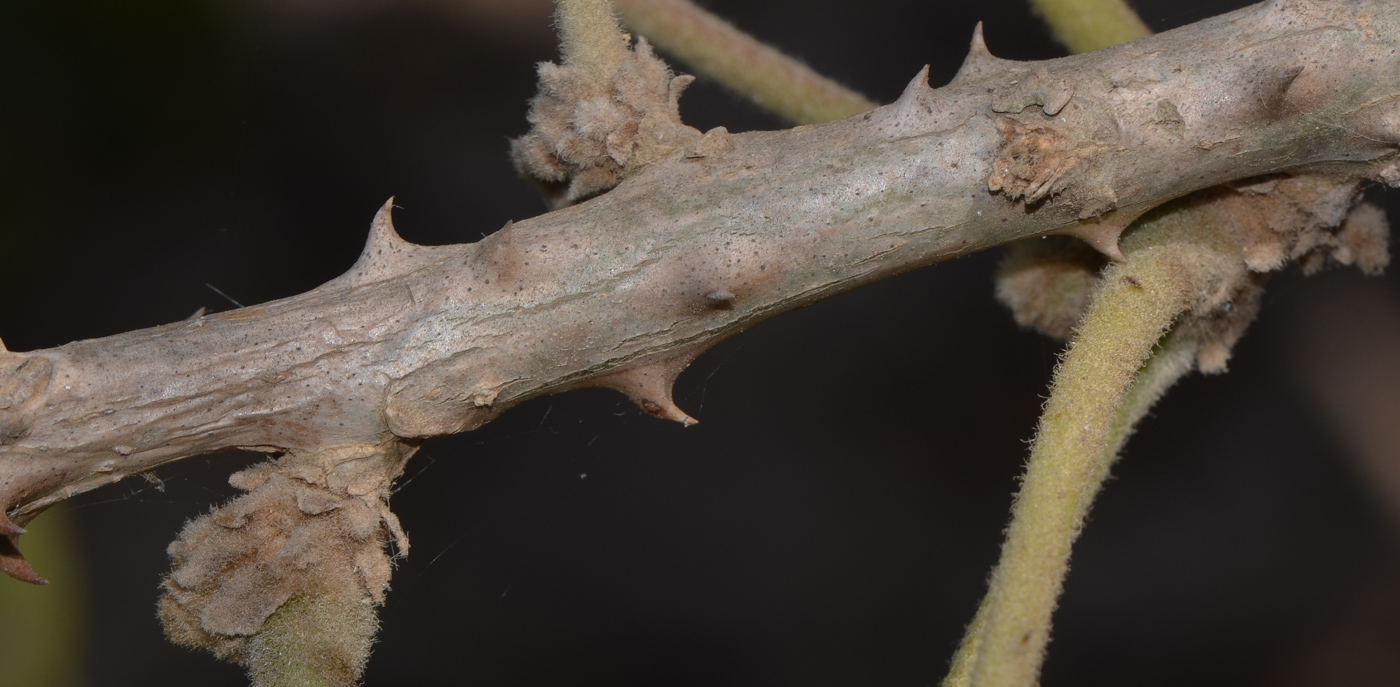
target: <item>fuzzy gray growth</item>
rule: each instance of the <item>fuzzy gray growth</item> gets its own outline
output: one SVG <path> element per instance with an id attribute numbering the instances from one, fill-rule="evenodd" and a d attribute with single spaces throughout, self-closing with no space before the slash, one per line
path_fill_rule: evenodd
<path id="1" fill-rule="evenodd" d="M 392 537 L 403 552 L 407 545 L 396 518 L 386 509 L 387 488 L 407 457 L 398 449 L 353 445 L 314 455 L 290 455 L 232 475 L 230 483 L 248 493 L 188 523 L 169 550 L 174 568 L 163 582 L 159 613 L 169 639 L 181 645 L 205 649 L 248 668 L 256 684 L 286 684 L 281 677 L 316 666 L 312 672 L 330 684 L 355 684 L 363 670 L 377 626 L 374 609 L 386 599 L 392 563 L 384 547 Z"/>
<path id="2" fill-rule="evenodd" d="M 1378 274 L 1388 265 L 1388 226 L 1383 209 L 1359 202 L 1357 182 L 1310 175 L 1265 178 L 1200 194 L 1188 205 L 1198 221 L 1208 222 L 1238 247 L 1240 263 L 1231 275 L 1222 275 L 1213 296 L 1195 307 L 1178 322 L 1177 328 L 1199 342 L 1196 366 L 1207 373 L 1224 371 L 1233 347 L 1257 314 L 1267 275 L 1295 262 L 1309 275 L 1331 264 L 1356 266 L 1367 274 Z M 1011 309 L 1018 324 L 1067 341 L 1099 283 L 1102 260 L 1086 247 L 1060 243 L 1053 239 L 1024 241 L 1011 246 L 997 274 L 997 298 Z"/>
<path id="3" fill-rule="evenodd" d="M 680 122 L 678 97 L 694 77 L 674 75 L 643 38 L 639 40 L 608 79 L 600 80 L 588 71 L 571 64 L 540 63 L 538 70 L 539 92 L 531 101 L 529 133 L 511 142 L 512 160 L 520 173 L 541 187 L 552 207 L 563 207 L 605 192 L 620 183 L 629 173 L 699 139 L 701 132 Z"/>
<path id="4" fill-rule="evenodd" d="M 998 299 L 1011 310 L 1018 325 L 1036 330 L 1055 339 L 1067 341 L 1084 313 L 1099 279 L 1098 274 L 1105 264 L 1104 256 L 1085 243 L 1066 235 L 1021 241 L 1009 246 L 996 275 L 996 294 Z"/>

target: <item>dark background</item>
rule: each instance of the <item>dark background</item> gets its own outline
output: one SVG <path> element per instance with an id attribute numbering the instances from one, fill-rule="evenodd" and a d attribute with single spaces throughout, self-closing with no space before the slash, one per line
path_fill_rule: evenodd
<path id="1" fill-rule="evenodd" d="M 393 504 L 412 538 L 413 553 L 396 572 L 367 685 L 936 685 L 982 591 L 1059 345 L 1017 327 L 991 296 L 996 254 L 983 254 L 907 275 L 768 321 L 704 354 L 679 380 L 676 400 L 702 423 L 690 430 L 643 416 L 617 393 L 594 390 L 531 401 L 477 432 L 429 442 L 411 465 Z M 554 56 L 545 3 L 521 1 L 512 18 L 454 8 L 447 2 L 142 0 L 7 0 L 0 10 L 0 335 L 12 350 L 29 350 L 183 319 L 200 307 L 231 308 L 208 284 L 247 305 L 293 295 L 338 275 L 354 262 L 375 209 L 394 194 L 401 234 L 423 244 L 471 241 L 544 208 L 507 162 L 507 137 L 523 133 L 535 62 Z M 1277 277 L 1227 376 L 1187 378 L 1158 408 L 1129 446 L 1078 545 L 1043 680 L 1046 686 L 1395 684 L 1400 681 L 1400 530 L 1301 380 L 1295 334 L 1308 304 L 1363 283 L 1353 270 L 1313 278 Z M 91 596 L 88 685 L 245 685 L 240 668 L 166 644 L 153 611 L 165 548 L 183 522 L 231 494 L 226 475 L 258 457 L 223 454 L 164 467 L 165 492 L 133 480 L 75 498 Z M 891 101 L 925 62 L 939 85 L 954 73 L 979 18 L 996 55 L 1025 60 L 1062 54 L 1020 0 L 969 3 L 922 0 L 715 0 L 703 4 L 879 101 Z M 686 121 L 700 128 L 775 129 L 782 123 L 702 80 L 681 101 Z M 1246 3 L 1135 0 L 1152 28 L 1163 31 Z M 1391 298 L 1400 288 L 1390 276 L 1365 287 Z"/>

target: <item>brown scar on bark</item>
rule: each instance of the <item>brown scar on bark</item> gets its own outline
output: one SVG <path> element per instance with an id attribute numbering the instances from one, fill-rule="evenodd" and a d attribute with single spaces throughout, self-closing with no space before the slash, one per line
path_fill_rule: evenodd
<path id="1" fill-rule="evenodd" d="M 472 430 L 493 419 L 507 409 L 495 403 L 505 383 L 490 381 L 479 381 L 471 385 L 466 393 L 454 391 L 455 387 L 445 384 L 437 384 L 426 387 L 412 374 L 391 384 L 384 412 L 385 423 L 390 432 L 403 439 L 420 439 L 438 435 Z"/>
<path id="2" fill-rule="evenodd" d="M 724 289 L 720 289 L 705 294 L 706 301 L 713 307 L 717 309 L 729 310 L 733 308 L 736 298 L 734 294 Z"/>
<path id="3" fill-rule="evenodd" d="M 1024 199 L 1027 204 L 1033 204 L 1064 189 L 1063 179 L 1078 164 L 1081 154 L 1071 144 L 1066 135 L 1055 128 L 1038 122 L 1024 122 L 1011 117 L 997 119 L 996 126 L 1002 138 L 992 170 L 987 182 L 989 191 L 1003 193 L 1012 200 Z"/>
<path id="4" fill-rule="evenodd" d="M 1151 123 L 1158 126 L 1174 140 L 1182 139 L 1186 131 L 1185 121 L 1176 105 L 1168 99 L 1161 99 L 1156 104 L 1154 116 L 1150 119 Z"/>
<path id="5" fill-rule="evenodd" d="M 0 359 L 0 390 L 0 412 L 16 412 L 32 399 L 47 389 L 53 375 L 53 364 L 48 358 L 18 354 L 9 354 Z"/>

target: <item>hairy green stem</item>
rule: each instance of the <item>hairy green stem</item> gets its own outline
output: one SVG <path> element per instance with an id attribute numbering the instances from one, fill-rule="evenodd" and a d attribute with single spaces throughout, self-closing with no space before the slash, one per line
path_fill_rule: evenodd
<path id="1" fill-rule="evenodd" d="M 1151 35 L 1151 31 L 1124 0 L 1030 0 L 1033 7 L 1050 27 L 1056 38 L 1073 53 L 1084 53 L 1121 44 Z"/>
<path id="2" fill-rule="evenodd" d="M 1091 501 L 1106 476 L 1110 462 L 1109 445 L 1117 410 L 1139 368 L 1145 362 L 1164 331 L 1187 306 L 1187 292 L 1170 286 L 1170 268 L 1176 261 L 1168 255 L 1129 261 L 1141 288 L 1126 283 L 1113 267 L 1081 326 L 1080 333 L 1060 366 L 1013 512 L 1013 518 L 998 567 L 993 574 L 970 683 L 979 687 L 1033 685 L 1038 675 L 1053 610 L 1062 587 L 1071 545 L 1079 532 Z"/>
<path id="3" fill-rule="evenodd" d="M 1162 339 L 1147 361 L 1137 373 L 1132 384 L 1123 398 L 1110 428 L 1107 440 L 1106 457 L 1110 463 L 1116 461 L 1126 442 L 1140 422 L 1160 398 L 1178 381 L 1195 368 L 1199 342 L 1193 335 L 1174 329 Z"/>
<path id="4" fill-rule="evenodd" d="M 1204 295 L 1238 260 L 1194 211 L 1179 209 L 1164 211 L 1143 222 L 1122 244 L 1129 261 L 1107 267 L 1103 280 L 1057 373 L 1016 503 L 1000 563 L 993 574 L 990 589 L 943 685 L 947 686 L 1024 687 L 1035 684 L 1049 637 L 1050 619 L 1063 586 L 1071 546 L 1080 531 L 1092 501 L 1130 430 L 1168 386 L 1194 366 L 1195 340 L 1185 335 L 1162 336 L 1177 318 Z"/>
<path id="5" fill-rule="evenodd" d="M 284 604 L 266 620 L 259 632 L 251 638 L 247 666 L 253 687 L 353 687 L 358 684 L 375 630 L 378 624 L 374 607 L 358 597 L 309 591 Z"/>
<path id="6" fill-rule="evenodd" d="M 797 60 L 749 36 L 724 20 L 696 6 L 688 0 L 615 0 L 626 24 L 661 49 L 689 65 L 701 75 L 715 80 L 747 97 L 760 106 L 798 124 L 814 124 L 842 118 L 874 109 L 878 104 L 824 76 Z"/>
<path id="7" fill-rule="evenodd" d="M 1137 373 L 1124 395 L 1106 435 L 1105 449 L 1099 460 L 1109 464 L 1114 462 L 1136 425 L 1171 386 L 1194 368 L 1198 341 L 1182 332 L 1173 331 L 1161 339 L 1156 349 Z M 970 683 L 981 644 L 991 598 L 990 594 L 983 599 L 973 620 L 968 627 L 963 642 L 953 660 L 943 687 L 964 687 Z"/>
<path id="8" fill-rule="evenodd" d="M 616 13 L 611 0 L 558 0 L 555 20 L 560 39 L 560 51 L 564 63 L 581 69 L 599 83 L 608 83 L 627 55 L 628 47 L 627 37 L 620 29 Z"/>
<path id="9" fill-rule="evenodd" d="M 1163 340 L 1162 354 L 1152 356 L 1152 346 L 1185 306 L 1171 291 L 1157 292 L 1158 300 L 1137 312 L 1140 329 L 1113 327 L 1111 318 L 1128 304 L 1113 301 L 1132 292 L 1106 287 L 1096 293 L 1064 364 L 1060 366 L 1013 513 L 1013 522 L 988 594 L 984 597 L 951 664 L 943 687 L 964 687 L 970 684 L 1033 684 L 1038 677 L 1048 636 L 1050 617 L 1062 586 L 1070 548 L 1093 496 L 1132 429 L 1160 395 L 1194 365 L 1195 345 L 1174 335 Z M 1089 52 L 1150 35 L 1150 30 L 1122 0 L 1030 0 L 1059 40 L 1073 53 Z M 1040 581 L 1025 578 L 1029 566 L 1011 554 L 1026 555 L 1026 538 L 1038 536 L 1046 526 L 1052 531 L 1050 540 L 1044 542 L 1052 558 L 1040 562 L 1052 575 Z M 1076 410 L 1096 417 L 1111 414 L 1112 419 L 1098 430 L 1087 421 L 1076 431 Z M 1035 503 L 1069 485 L 1077 491 L 1061 494 L 1059 503 Z M 1045 475 L 1071 478 L 1071 485 L 1058 481 L 1047 485 Z M 1011 643 L 984 651 L 984 641 L 1007 641 Z M 1099 346 L 1118 355 L 1100 361 Z M 1051 515 L 1047 522 L 1027 523 L 1029 518 Z M 1079 381 L 1085 388 L 1075 389 L 1061 379 Z M 1078 467 L 1075 472 L 1047 470 L 1058 467 Z M 989 617 L 996 613 L 998 625 L 988 628 Z M 1096 391 L 1109 395 L 1066 397 Z M 1022 630 L 1029 615 L 1035 627 Z M 1072 465 L 1055 465 L 1055 461 L 1070 461 Z M 1020 614 L 1006 610 L 1019 606 Z"/>

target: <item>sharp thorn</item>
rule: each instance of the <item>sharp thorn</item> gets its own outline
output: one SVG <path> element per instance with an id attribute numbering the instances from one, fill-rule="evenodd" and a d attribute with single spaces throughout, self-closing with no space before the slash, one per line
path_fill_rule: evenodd
<path id="1" fill-rule="evenodd" d="M 1012 62 L 995 57 L 989 50 L 984 39 L 983 24 L 979 21 L 974 30 L 969 51 L 963 63 L 950 83 L 959 84 L 978 80 Z"/>
<path id="2" fill-rule="evenodd" d="M 2 513 L 0 513 L 0 536 L 12 537 L 17 537 L 28 532 L 14 523 Z"/>
<path id="3" fill-rule="evenodd" d="M 36 573 L 20 552 L 17 539 L 27 531 L 14 523 L 0 510 L 0 570 L 16 579 L 36 585 L 47 585 L 48 581 Z"/>
<path id="4" fill-rule="evenodd" d="M 930 66 L 926 64 L 920 71 L 907 85 L 897 102 L 903 102 L 918 97 L 919 93 L 930 91 L 932 90 L 929 84 L 929 78 Z"/>
<path id="5" fill-rule="evenodd" d="M 676 379 L 693 359 L 694 355 L 685 355 L 679 358 L 657 361 L 612 373 L 590 381 L 589 385 L 615 389 L 627 395 L 645 412 L 654 417 L 679 422 L 688 428 L 699 422 L 680 409 L 672 399 L 672 388 Z"/>
<path id="6" fill-rule="evenodd" d="M 1122 253 L 1119 243 L 1119 239 L 1126 228 L 1148 211 L 1152 207 L 1132 207 L 1116 209 L 1094 218 L 1081 221 L 1072 225 L 1048 233 L 1052 234 L 1072 236 L 1085 242 L 1115 262 L 1126 262 L 1128 258 Z"/>

